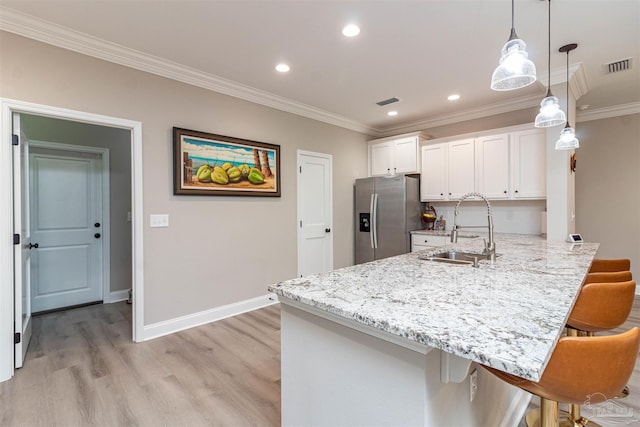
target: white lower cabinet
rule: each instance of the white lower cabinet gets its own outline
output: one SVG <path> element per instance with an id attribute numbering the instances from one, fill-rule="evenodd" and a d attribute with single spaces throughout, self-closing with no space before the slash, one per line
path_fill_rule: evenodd
<path id="1" fill-rule="evenodd" d="M 449 236 L 438 236 L 426 234 L 417 233 L 413 233 L 411 236 L 411 252 L 414 252 L 426 249 L 431 249 L 435 247 L 443 246 L 449 244 L 450 238 Z"/>

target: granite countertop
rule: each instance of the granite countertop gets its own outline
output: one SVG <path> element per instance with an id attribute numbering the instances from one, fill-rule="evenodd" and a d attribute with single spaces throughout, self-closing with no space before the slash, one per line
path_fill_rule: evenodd
<path id="1" fill-rule="evenodd" d="M 581 285 L 599 246 L 595 243 L 574 244 L 562 242 L 550 242 L 539 236 L 495 234 L 498 255 L 497 261 L 481 260 L 477 269 L 467 265 L 454 265 L 421 260 L 426 255 L 443 251 L 443 247 L 425 250 L 344 268 L 327 273 L 290 280 L 272 285 L 268 288 L 283 300 L 289 299 L 380 330 L 475 361 L 538 382 L 558 340 Z M 447 248 L 479 252 L 483 249 L 482 236 L 474 239 L 463 239 Z"/>

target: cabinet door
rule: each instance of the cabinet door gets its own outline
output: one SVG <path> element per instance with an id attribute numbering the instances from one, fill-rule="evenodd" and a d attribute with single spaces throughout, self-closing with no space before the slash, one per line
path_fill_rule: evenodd
<path id="1" fill-rule="evenodd" d="M 422 159 L 420 182 L 421 186 L 420 190 L 421 194 L 421 201 L 447 200 L 447 194 L 446 172 L 447 164 L 447 157 L 448 143 L 438 144 L 429 145 L 421 147 L 421 161 Z"/>
<path id="2" fill-rule="evenodd" d="M 398 174 L 415 173 L 419 172 L 417 155 L 418 151 L 418 137 L 408 137 L 393 141 L 393 172 Z"/>
<path id="3" fill-rule="evenodd" d="M 511 142 L 512 146 L 513 194 L 513 198 L 528 198 L 533 199 L 546 197 L 546 134 L 545 130 L 532 129 L 532 130 L 513 132 Z"/>
<path id="4" fill-rule="evenodd" d="M 448 148 L 448 193 L 449 199 L 460 199 L 464 194 L 475 191 L 475 166 L 474 143 L 474 139 L 467 139 L 463 140 L 450 142 Z"/>
<path id="5" fill-rule="evenodd" d="M 509 178 L 510 180 L 509 167 L 510 162 L 509 153 L 509 134 L 492 135 L 475 139 L 477 179 L 477 188 L 479 192 L 491 199 L 505 199 L 509 197 Z"/>
<path id="6" fill-rule="evenodd" d="M 375 144 L 369 144 L 369 176 L 381 176 L 393 173 L 392 172 L 392 157 L 393 153 L 392 148 L 392 144 L 388 142 Z"/>

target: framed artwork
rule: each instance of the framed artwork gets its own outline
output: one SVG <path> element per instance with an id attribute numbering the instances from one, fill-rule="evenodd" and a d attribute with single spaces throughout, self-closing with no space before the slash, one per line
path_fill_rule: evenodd
<path id="1" fill-rule="evenodd" d="M 271 144 L 173 127 L 174 156 L 174 195 L 250 196 L 280 197 L 280 146 Z"/>

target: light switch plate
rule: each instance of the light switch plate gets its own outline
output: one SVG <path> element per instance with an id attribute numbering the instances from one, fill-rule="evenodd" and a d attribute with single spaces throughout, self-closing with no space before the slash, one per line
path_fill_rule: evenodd
<path id="1" fill-rule="evenodd" d="M 157 227 L 168 227 L 169 225 L 169 215 L 167 214 L 153 214 L 151 215 L 150 216 L 150 227 L 154 228 Z"/>

